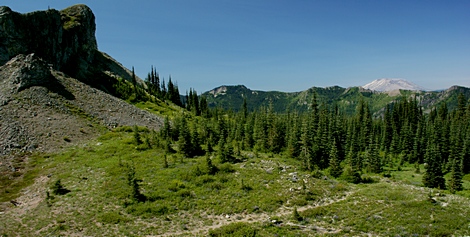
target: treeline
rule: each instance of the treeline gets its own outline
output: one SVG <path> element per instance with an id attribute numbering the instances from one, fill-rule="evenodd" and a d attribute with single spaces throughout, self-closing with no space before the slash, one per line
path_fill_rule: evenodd
<path id="1" fill-rule="evenodd" d="M 341 177 L 352 182 L 361 182 L 361 175 L 365 173 L 386 173 L 385 170 L 398 169 L 405 163 L 414 164 L 418 173 L 420 165 L 424 164 L 423 184 L 428 187 L 443 189 L 447 188 L 454 192 L 462 189 L 462 176 L 470 172 L 470 104 L 462 94 L 458 98 L 458 107 L 450 112 L 446 104 L 425 113 L 419 105 L 417 100 L 402 98 L 387 106 L 382 116 L 374 119 L 367 103 L 360 101 L 354 115 L 346 115 L 335 105 L 330 105 L 321 102 L 314 96 L 308 112 L 298 112 L 276 113 L 271 105 L 252 112 L 247 111 L 246 100 L 240 112 L 207 111 L 203 100 L 199 100 L 195 91 L 191 90 L 186 105 L 187 110 L 192 111 L 176 119 L 171 123 L 167 120 L 161 132 L 161 137 L 187 157 L 199 155 L 209 152 L 216 152 L 218 158 L 223 162 L 235 162 L 242 158 L 241 151 L 250 151 L 268 153 L 280 153 L 303 162 L 303 169 L 314 171 L 326 171 L 335 177 Z M 445 183 L 444 174 L 451 172 L 450 182 Z M 201 117 L 202 111 L 207 112 Z"/>
<path id="2" fill-rule="evenodd" d="M 137 102 L 141 102 L 150 101 L 154 102 L 157 100 L 165 101 L 169 101 L 177 105 L 182 107 L 183 105 L 180 94 L 177 84 L 173 83 L 170 75 L 167 83 L 164 79 L 160 79 L 159 74 L 153 66 L 151 68 L 151 72 L 149 72 L 143 84 L 137 81 L 135 73 L 134 68 L 132 68 L 132 75 L 131 82 L 120 78 L 113 86 L 115 91 L 114 95 L 122 99 L 127 100 L 134 103 Z"/>
<path id="3" fill-rule="evenodd" d="M 177 85 L 169 78 L 168 83 L 161 79 L 153 65 L 145 80 L 145 85 L 137 82 L 134 71 L 131 83 L 121 79 L 115 86 L 117 92 L 121 97 L 132 102 L 161 100 L 168 101 L 184 108 L 187 112 L 171 121 L 167 118 L 159 134 L 158 143 L 169 152 L 179 152 L 188 157 L 197 156 L 215 152 L 220 162 L 235 162 L 242 159 L 241 151 L 249 151 L 282 154 L 301 161 L 304 169 L 312 171 L 325 170 L 335 177 L 341 177 L 352 182 L 361 182 L 361 173 L 382 173 L 386 170 L 399 169 L 404 163 L 415 164 L 418 173 L 420 165 L 424 164 L 425 170 L 422 181 L 425 186 L 434 188 L 449 189 L 453 192 L 462 189 L 462 177 L 470 172 L 470 103 L 462 93 L 458 96 L 456 109 L 450 111 L 445 103 L 425 113 L 415 98 L 408 99 L 404 97 L 386 106 L 382 115 L 374 119 L 366 101 L 360 100 L 353 116 L 346 114 L 336 105 L 319 101 L 315 92 L 308 111 L 304 112 L 293 111 L 284 113 L 276 113 L 272 104 L 253 112 L 248 112 L 246 99 L 238 112 L 210 109 L 205 98 L 192 89 L 181 98 Z M 450 172 L 450 180 L 447 184 L 443 176 Z"/>

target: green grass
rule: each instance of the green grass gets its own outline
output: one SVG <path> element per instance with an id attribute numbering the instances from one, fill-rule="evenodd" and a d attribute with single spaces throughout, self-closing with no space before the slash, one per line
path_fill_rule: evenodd
<path id="1" fill-rule="evenodd" d="M 29 186 L 34 183 L 34 179 L 43 173 L 39 167 L 42 165 L 45 159 L 43 156 L 38 155 L 34 155 L 18 154 L 15 159 L 17 161 L 14 165 L 18 171 L 14 172 L 10 175 L 11 174 L 4 174 L 0 176 L 0 202 L 7 202 L 15 199 L 20 195 L 20 191 L 24 188 Z M 24 160 L 28 160 L 28 162 L 24 162 Z M 15 177 L 10 177 L 12 175 Z"/>
<path id="2" fill-rule="evenodd" d="M 366 174 L 374 179 L 375 183 L 354 185 L 299 170 L 301 162 L 278 155 L 260 153 L 242 152 L 243 162 L 234 164 L 221 164 L 214 157 L 213 164 L 220 170 L 214 175 L 207 174 L 206 157 L 184 158 L 177 154 L 167 154 L 167 169 L 164 163 L 164 150 L 157 148 L 151 148 L 135 144 L 131 127 L 122 127 L 103 135 L 96 140 L 52 155 L 37 155 L 30 158 L 29 167 L 23 179 L 12 185 L 10 194 L 1 196 L 2 200 L 9 200 L 23 188 L 29 186 L 39 176 L 52 175 L 39 193 L 43 201 L 20 216 L 14 211 L 3 214 L 0 224 L 0 235 L 29 235 L 33 233 L 44 236 L 51 235 L 133 236 L 156 235 L 167 233 L 179 233 L 188 235 L 239 236 L 346 235 L 394 235 L 408 236 L 469 235 L 470 201 L 464 197 L 469 187 L 469 176 L 464 177 L 465 190 L 453 196 L 444 191 L 432 191 L 434 201 L 429 199 L 430 189 L 421 187 L 421 174 L 415 174 L 413 165 L 404 165 L 401 171 L 392 170 L 390 179 L 373 174 Z M 132 198 L 132 188 L 129 183 L 129 172 L 134 169 L 141 196 L 139 200 Z M 68 192 L 61 195 L 52 194 L 52 188 L 58 179 Z M 292 220 L 293 208 L 298 208 L 301 218 Z M 221 222 L 230 225 L 210 230 L 210 226 L 215 226 Z M 151 132 L 139 127 L 142 136 L 150 136 Z M 295 172 L 301 181 L 293 182 L 290 174 Z M 246 216 L 251 218 L 249 223 L 237 223 Z M 199 232 L 184 232 L 201 228 Z M 46 190 L 50 197 L 46 199 Z M 437 196 L 438 192 L 446 196 Z M 228 221 L 226 215 L 232 216 Z"/>
<path id="3" fill-rule="evenodd" d="M 39 231 L 39 234 L 46 235 L 51 232 L 66 234 L 81 229 L 85 235 L 129 234 L 133 231 L 140 234 L 163 233 L 184 226 L 194 227 L 208 215 L 219 215 L 261 212 L 273 212 L 290 201 L 294 202 L 304 197 L 288 189 L 293 188 L 298 189 L 301 185 L 287 179 L 287 173 L 296 171 L 293 167 L 299 167 L 298 161 L 275 157 L 276 162 L 270 161 L 266 156 L 254 157 L 243 163 L 233 164 L 219 164 L 215 158 L 214 163 L 220 170 L 214 175 L 205 174 L 205 157 L 182 158 L 177 154 L 168 155 L 168 168 L 164 168 L 164 152 L 159 149 L 139 149 L 134 143 L 131 129 L 122 128 L 108 133 L 90 143 L 69 149 L 61 153 L 37 158 L 42 160 L 42 168 L 31 174 L 33 178 L 50 172 L 52 176 L 41 196 L 46 196 L 46 191 L 50 192 L 51 198 L 23 217 L 23 222 L 27 225 L 20 225 L 12 218 L 0 224 L 0 233 L 13 234 L 23 234 Z M 131 189 L 126 178 L 130 167 L 134 167 L 141 193 L 145 196 L 145 201 L 139 203 L 130 197 Z M 314 198 L 306 198 L 305 204 L 322 196 L 322 190 L 328 187 L 329 182 L 317 181 L 317 185 L 313 185 L 314 179 L 306 177 L 312 184 L 306 185 Z M 57 180 L 61 180 L 63 187 L 71 192 L 62 195 L 53 195 L 50 188 Z M 139 221 L 160 223 L 159 228 L 142 230 Z M 119 229 L 98 227 L 103 226 L 109 227 L 117 223 L 127 228 Z M 292 167 L 287 171 L 282 172 L 277 169 L 279 165 Z M 197 216 L 189 221 L 183 217 L 189 214 Z M 99 223 L 99 226 L 89 224 L 92 222 Z M 267 173 L 267 169 L 277 170 Z M 30 185 L 30 181 L 21 186 Z"/>
<path id="4" fill-rule="evenodd" d="M 139 102 L 135 104 L 134 105 L 139 108 L 150 112 L 158 115 L 167 116 L 170 118 L 174 118 L 176 116 L 174 115 L 179 115 L 181 114 L 183 110 L 179 107 L 171 103 L 166 101 L 157 100 L 154 102 L 147 102 L 149 101 L 143 102 Z"/>

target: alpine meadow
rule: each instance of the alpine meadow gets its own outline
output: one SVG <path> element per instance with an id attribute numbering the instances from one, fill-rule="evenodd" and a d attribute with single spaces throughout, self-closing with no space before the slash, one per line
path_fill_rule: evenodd
<path id="1" fill-rule="evenodd" d="M 470 88 L 455 86 L 439 91 L 425 91 L 418 88 L 402 88 L 406 81 L 381 80 L 364 87 L 314 87 L 298 92 L 262 91 L 252 90 L 242 85 L 225 85 L 200 94 L 193 87 L 183 95 L 172 77 L 164 79 L 153 65 L 144 79 L 138 78 L 133 67 L 128 69 L 107 54 L 98 50 L 94 12 L 87 6 L 80 4 L 61 10 L 51 9 L 22 14 L 4 6 L 0 10 L 0 236 L 378 236 L 470 236 Z M 393 91 L 382 87 L 393 84 Z"/>

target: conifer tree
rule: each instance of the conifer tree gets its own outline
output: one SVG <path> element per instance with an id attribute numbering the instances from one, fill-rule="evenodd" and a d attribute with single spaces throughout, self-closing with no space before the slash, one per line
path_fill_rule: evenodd
<path id="1" fill-rule="evenodd" d="M 378 141 L 376 140 L 375 142 L 370 144 L 367 154 L 368 154 L 367 161 L 368 159 L 368 168 L 369 172 L 375 173 L 379 173 L 382 172 L 382 164 L 381 159 L 379 155 L 378 148 Z"/>
<path id="2" fill-rule="evenodd" d="M 133 132 L 134 142 L 137 144 L 135 145 L 139 145 L 143 143 L 139 132 L 138 127 L 139 126 L 135 125 L 133 127 Z"/>
<path id="3" fill-rule="evenodd" d="M 192 153 L 191 134 L 188 127 L 186 118 L 184 116 L 181 121 L 181 124 L 179 128 L 178 147 L 180 153 L 187 157 L 191 157 Z"/>
<path id="4" fill-rule="evenodd" d="M 462 180 L 463 176 L 462 172 L 462 168 L 460 159 L 454 159 L 450 162 L 452 162 L 451 167 L 451 176 L 448 185 L 448 187 L 451 193 L 455 193 L 456 191 L 460 191 L 463 189 Z"/>
<path id="5" fill-rule="evenodd" d="M 141 194 L 139 182 L 140 184 L 141 180 L 137 179 L 135 170 L 134 165 L 129 165 L 127 171 L 127 178 L 128 184 L 131 188 L 130 198 L 134 200 L 135 201 L 144 201 L 145 196 L 142 193 Z"/>
<path id="6" fill-rule="evenodd" d="M 134 68 L 132 65 L 132 74 L 131 81 L 134 87 L 135 92 L 136 92 L 137 86 L 137 82 L 135 73 Z"/>
<path id="7" fill-rule="evenodd" d="M 300 130 L 298 114 L 294 113 L 293 119 L 292 117 L 288 123 L 288 124 L 292 125 L 288 127 L 289 129 L 287 136 L 288 136 L 287 141 L 287 152 L 290 157 L 297 157 L 299 156 L 300 146 L 299 139 L 300 141 Z"/>
<path id="8" fill-rule="evenodd" d="M 333 177 L 337 178 L 338 177 L 342 174 L 342 169 L 340 164 L 340 160 L 338 156 L 338 152 L 336 144 L 336 140 L 333 140 L 333 143 L 330 150 L 329 157 L 329 161 L 330 173 Z"/>
<path id="9" fill-rule="evenodd" d="M 425 158 L 427 164 L 425 168 L 426 170 L 423 176 L 423 182 L 424 186 L 431 188 L 436 188 L 445 189 L 445 178 L 444 180 L 442 169 L 439 149 L 437 144 L 431 143 L 433 144 L 428 144 L 428 147 L 426 151 Z"/>
<path id="10" fill-rule="evenodd" d="M 218 169 L 215 165 L 214 166 L 211 159 L 208 154 L 207 156 L 206 154 L 206 164 L 208 172 L 208 174 L 213 175 L 217 173 Z"/>
<path id="11" fill-rule="evenodd" d="M 304 168 L 310 171 L 314 170 L 314 164 L 311 158 L 311 143 L 310 138 L 308 134 L 308 125 L 307 121 L 304 121 L 302 125 L 302 129 L 300 139 L 300 147 L 299 156 L 300 160 L 302 160 Z"/>
<path id="12" fill-rule="evenodd" d="M 243 112 L 243 118 L 244 118 L 246 119 L 248 115 L 248 111 L 246 97 L 244 97 L 243 100 L 242 108 Z"/>
<path id="13" fill-rule="evenodd" d="M 230 142 L 228 142 L 222 137 L 219 142 L 218 145 L 218 150 L 217 155 L 221 162 L 222 163 L 230 162 L 234 162 L 235 161 L 235 157 L 233 155 L 233 149 Z"/>

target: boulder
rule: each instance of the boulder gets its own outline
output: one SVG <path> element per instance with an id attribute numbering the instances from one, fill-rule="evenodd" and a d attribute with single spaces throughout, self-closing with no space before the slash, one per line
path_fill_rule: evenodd
<path id="1" fill-rule="evenodd" d="M 50 81 L 52 77 L 48 64 L 40 58 L 33 54 L 26 55 L 20 54 L 15 57 L 0 68 L 0 79 L 7 84 L 10 84 L 10 89 L 14 89 L 13 93 L 14 92 L 18 92 L 24 89 L 34 86 L 43 86 L 47 85 Z"/>

